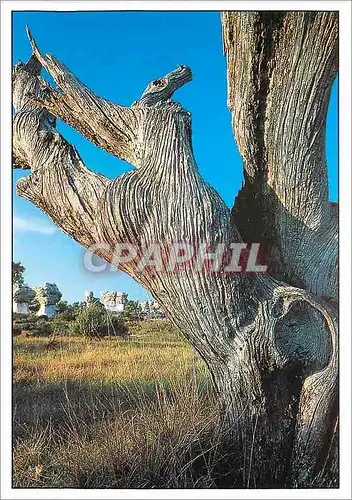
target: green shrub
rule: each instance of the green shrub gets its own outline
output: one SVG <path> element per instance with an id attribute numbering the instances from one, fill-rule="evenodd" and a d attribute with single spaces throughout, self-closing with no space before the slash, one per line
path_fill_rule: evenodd
<path id="1" fill-rule="evenodd" d="M 136 319 L 140 319 L 141 317 L 141 309 L 139 304 L 138 301 L 129 300 L 125 306 L 124 310 L 121 315 L 123 319 L 127 319 L 129 320 Z"/>
<path id="2" fill-rule="evenodd" d="M 14 313 L 12 327 L 13 335 L 40 336 L 63 335 L 72 334 L 85 336 L 93 338 L 97 338 L 105 336 L 124 336 L 128 335 L 128 330 L 121 316 L 108 312 L 100 302 L 96 302 L 87 307 L 80 304 L 76 304 L 67 308 L 65 304 L 59 313 L 51 318 L 44 316 L 36 316 L 34 313 L 26 315 Z"/>
<path id="3" fill-rule="evenodd" d="M 66 301 L 62 301 L 61 299 L 56 305 L 58 315 L 63 319 L 67 321 L 74 321 L 76 318 L 78 314 L 82 309 L 84 307 L 82 303 L 78 302 L 72 303 L 74 304 L 70 304 Z"/>
<path id="4" fill-rule="evenodd" d="M 26 332 L 26 335 L 41 336 L 48 336 L 52 334 L 52 329 L 50 321 L 46 316 L 37 316 L 33 314 L 24 315 L 13 313 L 13 322 L 12 327 L 13 331 L 13 335 L 19 335 L 24 332 Z"/>
<path id="5" fill-rule="evenodd" d="M 51 329 L 53 334 L 56 335 L 66 335 L 70 332 L 71 328 L 71 324 L 70 326 L 71 321 L 66 319 L 66 316 L 63 314 L 57 314 L 51 318 L 50 323 Z"/>
<path id="6" fill-rule="evenodd" d="M 16 326 L 13 325 L 12 331 L 14 336 L 20 335 L 22 331 L 20 327 Z"/>
<path id="7" fill-rule="evenodd" d="M 96 302 L 80 310 L 72 326 L 72 331 L 74 334 L 86 336 L 92 338 L 99 338 L 108 335 L 125 336 L 128 334 L 128 330 L 122 318 L 107 311 L 101 303 Z"/>
<path id="8" fill-rule="evenodd" d="M 113 335 L 122 336 L 127 336 L 129 333 L 128 328 L 125 323 L 123 319 L 118 315 L 109 313 L 108 311 L 105 311 L 105 319 L 104 317 L 105 325 L 105 330 L 107 330 L 107 334 L 110 335 L 115 336 Z"/>

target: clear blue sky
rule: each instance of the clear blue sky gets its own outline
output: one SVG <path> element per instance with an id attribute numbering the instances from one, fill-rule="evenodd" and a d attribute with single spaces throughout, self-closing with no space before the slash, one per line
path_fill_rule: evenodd
<path id="1" fill-rule="evenodd" d="M 222 51 L 220 16 L 219 12 L 96 12 L 82 13 L 18 12 L 13 15 L 13 63 L 27 60 L 31 53 L 25 29 L 27 23 L 43 52 L 51 53 L 63 62 L 86 84 L 99 95 L 124 105 L 129 105 L 138 98 L 151 80 L 162 76 L 180 64 L 190 65 L 194 79 L 177 92 L 173 97 L 192 113 L 194 151 L 200 169 L 204 178 L 218 190 L 227 205 L 231 207 L 242 180 L 242 163 L 232 135 L 231 117 L 226 104 L 226 63 Z M 147 292 L 125 274 L 118 272 L 89 273 L 83 266 L 83 248 L 53 226 L 49 218 L 30 202 L 17 196 L 15 192 L 15 182 L 27 172 L 15 170 L 14 175 L 14 260 L 20 260 L 26 268 L 25 280 L 32 287 L 45 281 L 57 283 L 66 301 L 83 300 L 85 290 L 92 290 L 96 296 L 103 290 L 116 290 L 128 292 L 130 300 L 148 298 Z M 67 125 L 60 123 L 57 129 L 74 145 L 89 168 L 113 178 L 130 169 L 130 165 L 111 156 L 90 143 Z M 327 155 L 329 171 L 330 199 L 337 202 L 337 165 L 338 153 L 337 130 L 337 82 L 334 83 L 327 124 Z M 207 104 L 212 101 L 211 110 Z"/>

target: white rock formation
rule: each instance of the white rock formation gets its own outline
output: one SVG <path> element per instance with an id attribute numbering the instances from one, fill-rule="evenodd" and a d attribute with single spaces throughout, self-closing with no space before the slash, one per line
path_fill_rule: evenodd
<path id="1" fill-rule="evenodd" d="M 150 311 L 150 301 L 141 301 L 139 302 L 141 311 L 144 314 L 149 315 Z"/>
<path id="2" fill-rule="evenodd" d="M 86 306 L 88 306 L 93 303 L 99 300 L 100 299 L 95 298 L 93 292 L 91 291 L 86 291 L 85 294 L 85 302 Z"/>
<path id="3" fill-rule="evenodd" d="M 164 313 L 161 308 L 159 303 L 157 301 L 151 300 L 146 300 L 148 301 L 143 301 L 139 302 L 142 314 L 143 314 L 148 317 L 153 318 L 160 318 L 164 317 Z"/>
<path id="4" fill-rule="evenodd" d="M 40 304 L 40 308 L 37 313 L 37 316 L 45 315 L 46 316 L 51 317 L 57 313 L 56 304 L 61 299 L 62 295 L 55 283 L 45 283 L 40 286 L 35 288 L 36 296 L 37 299 Z"/>
<path id="5" fill-rule="evenodd" d="M 151 301 L 150 307 L 151 311 L 158 312 L 156 311 L 160 312 L 161 310 L 160 304 L 156 301 Z"/>
<path id="6" fill-rule="evenodd" d="M 35 297 L 36 294 L 34 290 L 26 285 L 14 288 L 13 291 L 13 313 L 28 314 L 29 312 L 29 305 Z"/>
<path id="7" fill-rule="evenodd" d="M 127 298 L 128 294 L 122 292 L 110 291 L 101 292 L 100 297 L 101 297 L 101 301 L 107 310 L 111 312 L 123 312 L 125 306 L 127 302 Z"/>
<path id="8" fill-rule="evenodd" d="M 156 318 L 164 318 L 165 316 L 165 314 L 160 305 L 157 301 L 151 301 L 150 308 L 150 316 Z"/>

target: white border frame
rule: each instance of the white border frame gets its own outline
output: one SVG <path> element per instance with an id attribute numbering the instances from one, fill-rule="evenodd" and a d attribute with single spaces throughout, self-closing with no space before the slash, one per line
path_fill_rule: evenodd
<path id="1" fill-rule="evenodd" d="M 190 1 L 77 1 L 3 1 L 1 5 L 1 70 L 3 76 L 1 80 L 1 246 L 2 253 L 1 268 L 1 462 L 1 499 L 7 499 L 138 499 L 191 498 L 196 499 L 229 498 L 258 499 L 303 499 L 351 499 L 351 319 L 350 313 L 351 295 L 351 147 L 351 114 L 346 111 L 351 109 L 351 5 L 349 1 Z M 327 489 L 291 490 L 287 489 L 249 490 L 134 490 L 60 489 L 11 489 L 11 432 L 12 410 L 11 406 L 12 388 L 11 366 L 12 350 L 10 329 L 12 304 L 11 275 L 12 204 L 11 145 L 12 116 L 11 107 L 11 38 L 11 14 L 13 10 L 69 11 L 142 10 L 177 10 L 181 11 L 202 10 L 338 10 L 340 14 L 340 62 L 339 85 L 339 198 L 341 219 L 340 224 L 340 307 L 341 314 L 340 327 L 341 334 L 340 373 L 340 416 L 341 420 L 340 449 L 340 489 Z"/>

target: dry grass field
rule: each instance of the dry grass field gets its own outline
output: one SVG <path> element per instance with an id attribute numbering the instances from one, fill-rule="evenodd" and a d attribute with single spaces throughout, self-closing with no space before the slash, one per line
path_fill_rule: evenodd
<path id="1" fill-rule="evenodd" d="M 219 423 L 219 416 L 206 367 L 179 333 L 166 321 L 151 321 L 130 324 L 131 337 L 124 339 L 89 340 L 79 337 L 61 337 L 53 344 L 48 338 L 14 337 L 13 431 L 14 435 L 13 487 L 128 488 L 188 488 L 231 487 L 227 479 L 229 454 L 225 449 L 225 439 Z"/>

